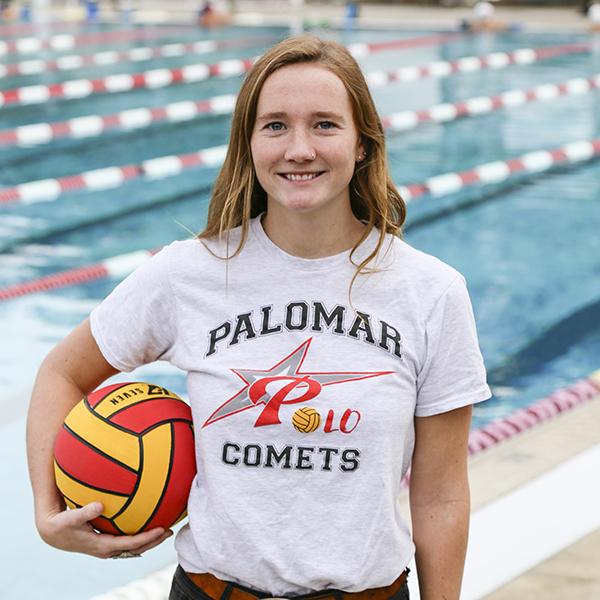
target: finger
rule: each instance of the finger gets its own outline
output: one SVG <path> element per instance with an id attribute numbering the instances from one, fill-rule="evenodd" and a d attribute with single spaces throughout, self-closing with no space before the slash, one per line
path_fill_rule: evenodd
<path id="1" fill-rule="evenodd" d="M 167 530 L 162 536 L 155 541 L 151 543 L 145 545 L 141 547 L 135 548 L 135 553 L 142 554 L 151 549 L 161 544 L 167 539 L 173 535 L 173 533 L 171 530 Z"/>
<path id="2" fill-rule="evenodd" d="M 99 502 L 93 502 L 80 508 L 66 511 L 60 514 L 66 515 L 63 517 L 69 520 L 74 525 L 82 525 L 101 515 L 103 510 L 103 505 Z"/>
<path id="3" fill-rule="evenodd" d="M 153 543 L 163 535 L 165 531 L 163 528 L 156 528 L 145 532 L 133 535 L 116 536 L 102 533 L 97 536 L 98 550 L 105 558 L 125 551 L 137 552 L 137 548 Z"/>

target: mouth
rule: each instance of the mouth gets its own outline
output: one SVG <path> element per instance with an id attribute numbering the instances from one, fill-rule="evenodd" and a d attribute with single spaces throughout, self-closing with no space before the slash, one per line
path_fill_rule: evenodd
<path id="1" fill-rule="evenodd" d="M 321 176 L 325 171 L 319 171 L 317 172 L 308 172 L 286 173 L 278 173 L 279 176 L 288 181 L 293 182 L 304 182 L 313 180 Z"/>

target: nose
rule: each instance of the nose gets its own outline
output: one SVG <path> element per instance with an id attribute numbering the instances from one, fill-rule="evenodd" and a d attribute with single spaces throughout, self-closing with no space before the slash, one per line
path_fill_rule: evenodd
<path id="1" fill-rule="evenodd" d="M 288 143 L 284 155 L 284 160 L 292 162 L 306 162 L 314 160 L 316 154 L 308 132 L 300 129 L 294 129 L 288 139 Z"/>

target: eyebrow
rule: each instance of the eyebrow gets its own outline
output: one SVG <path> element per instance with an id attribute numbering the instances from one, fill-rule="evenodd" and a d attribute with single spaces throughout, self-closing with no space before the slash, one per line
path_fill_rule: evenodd
<path id="1" fill-rule="evenodd" d="M 343 116 L 333 112 L 323 111 L 318 111 L 310 115 L 319 118 L 323 118 L 341 121 L 345 121 Z M 280 112 L 272 112 L 266 113 L 257 117 L 257 121 L 262 121 L 274 119 L 278 119 L 286 117 L 287 113 L 279 111 Z"/>

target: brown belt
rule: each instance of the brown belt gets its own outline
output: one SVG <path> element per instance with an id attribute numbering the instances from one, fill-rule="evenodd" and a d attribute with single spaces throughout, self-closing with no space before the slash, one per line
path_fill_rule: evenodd
<path id="1" fill-rule="evenodd" d="M 272 597 L 267 594 L 262 594 L 231 582 L 221 580 L 209 573 L 198 574 L 186 572 L 186 576 L 212 600 L 255 600 L 260 600 Z M 346 592 L 334 590 L 327 590 L 294 597 L 294 600 L 305 599 L 313 599 L 325 600 L 329 598 L 333 600 L 388 600 L 401 589 L 407 579 L 408 572 L 406 569 L 393 583 L 385 587 L 373 588 L 358 592 Z M 229 587 L 229 595 L 223 595 Z"/>

